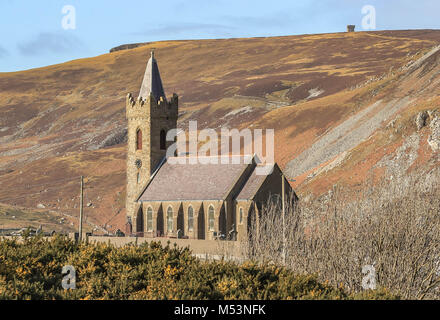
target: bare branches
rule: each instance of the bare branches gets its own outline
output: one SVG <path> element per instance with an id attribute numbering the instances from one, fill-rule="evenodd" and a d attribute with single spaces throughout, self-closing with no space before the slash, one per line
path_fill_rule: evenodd
<path id="1" fill-rule="evenodd" d="M 375 265 L 377 284 L 401 294 L 403 298 L 422 299 L 440 298 L 440 202 L 439 171 L 429 174 L 430 181 L 419 182 L 420 174 L 415 174 L 404 177 L 405 181 L 395 180 L 387 180 L 378 186 L 365 188 L 362 197 L 357 198 L 350 193 L 335 188 L 324 197 L 294 207 L 291 200 L 286 203 L 285 233 L 286 245 L 286 265 L 299 273 L 317 273 L 323 281 L 328 280 L 334 285 L 342 283 L 350 290 L 357 292 L 362 291 L 362 267 L 366 265 Z M 272 201 L 265 205 L 260 216 L 258 226 L 254 221 L 250 228 L 251 240 L 247 245 L 246 257 L 266 263 L 282 264 L 283 241 L 282 232 L 281 203 Z"/>

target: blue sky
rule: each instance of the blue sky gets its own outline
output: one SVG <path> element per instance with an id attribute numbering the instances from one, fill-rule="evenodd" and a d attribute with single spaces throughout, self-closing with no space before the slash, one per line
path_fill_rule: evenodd
<path id="1" fill-rule="evenodd" d="M 335 32 L 344 31 L 347 24 L 355 24 L 360 32 L 363 16 L 361 11 L 364 5 L 373 5 L 376 10 L 376 30 L 401 29 L 440 28 L 440 1 L 435 0 L 262 0 L 124 0 L 0 0 L 0 72 L 18 71 L 106 53 L 110 48 L 127 43 L 180 39 L 223 38 L 288 35 Z M 62 10 L 68 4 L 75 8 L 75 29 L 63 29 L 62 24 L 64 16 Z"/>

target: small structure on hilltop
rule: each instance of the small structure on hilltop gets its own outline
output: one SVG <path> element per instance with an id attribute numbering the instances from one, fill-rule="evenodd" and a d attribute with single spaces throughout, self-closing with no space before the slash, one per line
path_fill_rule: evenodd
<path id="1" fill-rule="evenodd" d="M 355 32 L 355 25 L 347 25 L 347 32 Z"/>

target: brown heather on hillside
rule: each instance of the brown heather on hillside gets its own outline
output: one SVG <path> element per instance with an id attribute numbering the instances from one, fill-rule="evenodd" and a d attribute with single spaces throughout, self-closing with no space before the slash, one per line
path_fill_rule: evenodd
<path id="1" fill-rule="evenodd" d="M 384 157 L 394 153 L 416 130 L 413 119 L 419 111 L 437 109 L 437 93 L 438 52 L 409 71 L 398 69 L 419 58 L 440 42 L 440 30 L 408 30 L 329 34 L 260 38 L 155 42 L 135 48 L 32 70 L 0 74 L 0 203 L 34 209 L 40 203 L 54 211 L 73 216 L 78 215 L 79 175 L 86 176 L 86 217 L 88 222 L 114 230 L 125 222 L 124 202 L 125 194 L 125 97 L 128 92 L 138 93 L 150 49 L 155 47 L 167 96 L 175 92 L 180 96 L 180 127 L 187 128 L 188 120 L 197 120 L 200 128 L 226 125 L 231 128 L 275 128 L 275 159 L 296 181 L 294 185 L 300 197 L 324 192 L 335 183 L 353 185 L 361 183 L 373 171 L 378 174 L 387 168 Z M 413 148 L 417 158 L 407 167 L 436 165 L 435 156 L 425 144 L 430 130 L 425 126 L 420 132 L 420 142 Z M 352 117 L 364 110 L 371 121 L 372 133 L 359 128 L 364 120 L 353 121 Z M 294 160 L 305 151 L 311 153 L 301 172 Z M 400 103 L 393 112 L 388 112 L 392 98 Z M 371 117 L 382 110 L 385 123 Z M 394 127 L 385 126 L 398 115 Z M 367 109 L 377 101 L 377 109 Z M 322 150 L 334 150 L 328 154 Z"/>

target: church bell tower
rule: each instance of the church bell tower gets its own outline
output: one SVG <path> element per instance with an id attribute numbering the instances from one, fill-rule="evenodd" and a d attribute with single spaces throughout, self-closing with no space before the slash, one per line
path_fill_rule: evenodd
<path id="1" fill-rule="evenodd" d="M 138 230 L 145 230 L 143 209 L 136 201 L 139 194 L 148 182 L 152 174 L 164 158 L 168 147 L 175 142 L 166 140 L 166 135 L 169 130 L 177 128 L 178 106 L 178 97 L 175 93 L 170 100 L 166 98 L 161 79 L 157 62 L 152 51 L 151 56 L 148 61 L 139 94 L 136 99 L 128 92 L 126 99 L 126 116 L 128 123 L 127 178 L 126 199 L 126 208 L 128 224 L 133 228 L 132 232 L 141 232 Z"/>

